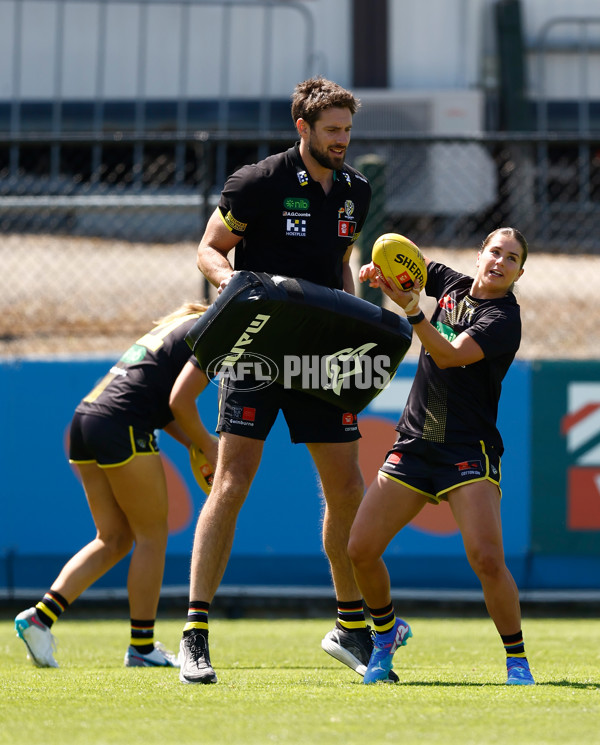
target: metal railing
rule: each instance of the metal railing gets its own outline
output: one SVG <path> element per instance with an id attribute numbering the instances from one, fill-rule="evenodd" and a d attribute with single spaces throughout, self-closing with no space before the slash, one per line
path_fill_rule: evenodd
<path id="1" fill-rule="evenodd" d="M 381 179 L 385 179 L 386 221 L 401 223 L 408 219 L 437 225 L 428 238 L 444 245 L 468 240 L 480 231 L 464 226 L 489 221 L 488 215 L 502 215 L 537 238 L 542 238 L 548 250 L 564 248 L 572 251 L 596 253 L 600 250 L 598 226 L 600 195 L 600 135 L 512 133 L 442 136 L 405 134 L 396 136 L 364 133 L 353 138 L 349 151 L 350 161 L 369 153 L 383 162 Z M 16 136 L 0 133 L 0 213 L 4 230 L 28 231 L 25 212 L 37 211 L 39 221 L 43 209 L 49 218 L 61 211 L 109 208 L 123 213 L 140 208 L 182 208 L 199 211 L 198 218 L 205 221 L 226 178 L 217 164 L 217 153 L 223 149 L 231 163 L 255 162 L 265 150 L 272 153 L 294 143 L 294 132 L 261 133 L 235 132 L 198 132 L 187 134 L 78 133 L 47 136 L 34 133 Z M 56 175 L 48 158 L 44 171 L 39 157 L 31 170 L 21 166 L 15 175 L 7 165 L 7 153 L 15 148 L 25 152 L 29 147 L 48 153 L 56 149 L 64 169 Z M 103 236 L 132 239 L 169 240 L 168 219 L 164 222 L 165 236 L 137 233 L 133 224 L 129 235 L 123 235 L 106 223 Z M 179 147 L 186 153 L 183 181 L 174 178 Z M 106 158 L 95 172 L 90 164 L 99 145 Z M 197 238 L 199 230 L 181 230 L 178 239 Z M 142 148 L 146 157 L 139 163 L 134 155 Z M 590 157 L 583 165 L 580 159 L 583 147 Z M 18 227 L 9 220 L 25 215 Z M 562 213 L 572 215 L 569 223 L 563 222 Z"/>
<path id="2" fill-rule="evenodd" d="M 260 38 L 260 73 L 256 76 L 254 88 L 244 92 L 242 103 L 253 107 L 253 130 L 268 132 L 276 127 L 273 101 L 278 98 L 272 76 L 276 66 L 273 51 L 275 14 L 293 14 L 294 41 L 300 44 L 300 53 L 288 60 L 292 80 L 301 80 L 312 75 L 315 61 L 315 23 L 311 10 L 304 3 L 285 0 L 40 0 L 54 10 L 53 35 L 49 42 L 51 52 L 43 62 L 53 75 L 42 101 L 25 99 L 23 88 L 24 67 L 31 64 L 32 28 L 25 23 L 26 0 L 0 0 L 0 19 L 11 25 L 12 56 L 4 71 L 7 78 L 1 88 L 11 93 L 1 104 L 6 108 L 7 131 L 17 139 L 32 126 L 24 123 L 23 112 L 28 105 L 44 110 L 47 122 L 36 130 L 55 137 L 68 133 L 74 127 L 67 119 L 67 112 L 73 110 L 86 111 L 78 127 L 91 133 L 96 139 L 91 151 L 91 173 L 98 174 L 102 165 L 102 135 L 115 129 L 141 135 L 157 126 L 149 117 L 150 107 L 169 110 L 160 126 L 180 135 L 198 128 L 198 117 L 210 117 L 213 130 L 223 133 L 240 127 L 240 117 L 233 111 L 239 101 L 232 89 L 232 72 L 248 55 L 231 31 L 234 13 L 242 11 L 252 13 L 252 36 Z M 78 59 L 66 59 L 74 23 L 67 25 L 67 11 L 87 9 L 95 29 L 94 52 L 89 55 L 88 86 L 84 92 L 74 99 L 66 94 L 66 77 L 69 67 L 78 64 Z M 176 35 L 167 49 L 176 71 L 157 102 L 148 93 L 149 57 L 160 53 L 149 29 L 150 13 L 166 10 L 178 15 Z M 193 66 L 191 58 L 195 30 L 190 15 L 199 11 L 212 11 L 208 20 L 200 22 L 200 26 L 211 25 L 210 36 L 219 55 L 208 69 L 195 73 L 217 79 L 215 95 L 191 95 L 190 89 Z M 107 71 L 115 62 L 109 51 L 109 36 L 114 47 L 116 34 L 121 33 L 120 48 L 132 41 L 109 14 L 111 10 L 135 9 L 132 29 L 137 37 L 130 69 L 122 61 L 123 77 L 135 79 L 135 90 L 128 96 L 119 90 L 108 90 Z M 182 145 L 176 145 L 173 177 L 176 183 L 184 182 L 186 154 Z M 60 146 L 55 141 L 49 153 L 50 177 L 57 179 L 61 173 Z M 144 142 L 137 141 L 133 155 L 136 179 L 144 159 Z M 14 176 L 19 170 L 21 152 L 16 144 L 10 151 L 9 170 Z M 227 169 L 226 155 L 222 147 L 215 152 L 217 168 L 223 177 Z M 129 113 L 115 124 L 110 112 L 128 107 Z M 289 119 L 289 98 L 285 115 Z"/>
<path id="3" fill-rule="evenodd" d="M 258 147 L 282 151 L 295 140 L 288 132 L 257 136 L 203 132 L 190 135 L 125 135 L 115 142 L 109 134 L 102 137 L 102 152 L 142 145 L 154 157 L 146 159 L 139 183 L 132 178 L 133 158 L 103 164 L 102 179 L 89 179 L 89 152 L 96 140 L 91 136 L 20 137 L 0 136 L 0 156 L 12 147 L 76 148 L 86 165 L 78 169 L 75 159 L 57 183 L 38 171 L 30 174 L 21 168 L 16 178 L 0 167 L 0 353 L 14 355 L 116 349 L 155 319 L 187 299 L 213 299 L 214 292 L 196 271 L 196 246 L 223 187 L 214 164 L 216 150 L 243 148 L 248 160 L 256 160 Z M 577 173 L 581 140 L 573 136 L 551 135 L 408 136 L 394 138 L 363 135 L 352 139 L 349 162 L 367 170 L 373 190 L 372 209 L 355 260 L 370 256 L 369 236 L 394 231 L 406 234 L 434 258 L 449 258 L 460 270 L 470 274 L 481 238 L 500 225 L 514 225 L 527 236 L 531 251 L 525 283 L 532 282 L 532 292 L 523 291 L 522 302 L 531 317 L 521 355 L 596 357 L 600 339 L 593 309 L 600 280 L 600 209 L 582 209 L 571 178 L 554 179 L 543 203 L 539 201 L 541 171 L 537 156 L 541 145 L 547 148 L 558 175 Z M 176 145 L 183 145 L 188 156 L 185 190 L 171 179 Z M 600 160 L 590 170 L 590 199 L 600 207 Z M 595 144 L 592 137 L 582 139 L 594 152 Z M 553 304 L 558 288 L 565 298 Z"/>
<path id="4" fill-rule="evenodd" d="M 537 55 L 536 63 L 538 86 L 535 108 L 537 131 L 543 135 L 551 135 L 549 124 L 549 95 L 547 69 L 550 56 L 554 54 L 569 55 L 576 61 L 577 90 L 573 90 L 571 94 L 576 96 L 577 105 L 574 132 L 578 138 L 576 167 L 571 169 L 568 178 L 573 195 L 564 205 L 556 198 L 553 205 L 548 195 L 550 183 L 557 178 L 564 178 L 569 169 L 563 169 L 562 177 L 551 158 L 548 142 L 541 141 L 538 146 L 537 161 L 537 202 L 543 217 L 542 222 L 545 226 L 551 225 L 551 212 L 562 211 L 566 219 L 572 219 L 575 214 L 585 214 L 598 208 L 597 200 L 594 196 L 592 171 L 599 137 L 593 137 L 591 110 L 593 99 L 590 84 L 592 79 L 590 67 L 592 54 L 600 61 L 600 16 L 577 17 L 563 16 L 549 19 L 541 28 L 535 42 L 529 49 Z M 567 34 L 567 38 L 556 38 L 555 33 L 560 30 Z M 544 229 L 544 236 L 548 238 L 548 230 Z"/>

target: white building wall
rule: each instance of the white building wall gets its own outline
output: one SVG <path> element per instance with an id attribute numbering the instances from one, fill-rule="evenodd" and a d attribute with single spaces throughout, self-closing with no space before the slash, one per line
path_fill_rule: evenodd
<path id="1" fill-rule="evenodd" d="M 405 90 L 430 88 L 439 89 L 462 89 L 476 87 L 480 84 L 482 35 L 486 0 L 404 0 L 390 0 L 390 24 L 388 40 L 390 55 L 390 87 Z"/>
<path id="2" fill-rule="evenodd" d="M 115 99 L 130 99 L 138 95 L 151 98 L 215 98 L 223 95 L 237 98 L 258 97 L 265 92 L 272 97 L 289 96 L 294 85 L 308 74 L 322 72 L 348 84 L 350 79 L 351 17 L 348 11 L 349 0 L 318 0 L 308 3 L 283 3 L 273 9 L 227 5 L 185 5 L 173 0 L 143 3 L 138 0 L 102 3 L 89 0 L 62 4 L 51 0 L 0 0 L 0 97 L 43 100 L 58 97 L 65 99 L 90 99 L 98 96 Z M 302 6 L 317 23 L 313 26 L 296 6 Z"/>
<path id="3" fill-rule="evenodd" d="M 63 6 L 53 0 L 0 0 L 0 99 L 54 99 L 132 98 L 138 95 L 150 98 L 194 98 L 288 96 L 296 82 L 308 74 L 321 73 L 349 87 L 352 83 L 352 0 L 295 0 L 270 10 L 226 5 L 181 6 L 176 0 L 150 1 L 144 6 L 135 0 L 103 3 L 93 0 L 72 0 Z M 390 87 L 403 91 L 428 89 L 459 90 L 494 87 L 495 77 L 494 0 L 390 0 L 389 39 Z M 600 99 L 600 0 L 522 0 L 524 28 L 528 48 L 528 95 L 567 99 L 587 96 Z M 539 52 L 535 50 L 543 24 L 558 16 L 597 18 L 586 25 L 587 36 L 596 47 L 584 70 L 576 54 L 551 51 L 542 70 Z M 577 41 L 575 27 L 560 27 L 548 38 L 560 44 Z M 60 7 L 64 7 L 64 25 L 60 23 Z"/>
<path id="4" fill-rule="evenodd" d="M 539 98 L 569 100 L 592 98 L 600 99 L 600 1 L 593 0 L 526 0 L 523 11 L 526 42 L 530 50 L 528 57 L 528 82 L 529 96 L 534 99 Z M 574 53 L 576 48 L 583 49 L 587 43 L 591 50 L 587 57 Z M 565 19 L 560 24 L 552 23 L 553 19 Z M 543 55 L 541 49 L 547 50 Z"/>

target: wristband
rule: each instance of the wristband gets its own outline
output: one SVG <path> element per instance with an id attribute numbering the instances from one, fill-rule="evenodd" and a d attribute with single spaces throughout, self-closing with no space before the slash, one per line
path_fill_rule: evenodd
<path id="1" fill-rule="evenodd" d="M 421 309 L 418 314 L 411 316 L 406 315 L 406 318 L 410 325 L 415 325 L 419 323 L 424 320 L 425 320 L 425 315 L 424 313 Z"/>

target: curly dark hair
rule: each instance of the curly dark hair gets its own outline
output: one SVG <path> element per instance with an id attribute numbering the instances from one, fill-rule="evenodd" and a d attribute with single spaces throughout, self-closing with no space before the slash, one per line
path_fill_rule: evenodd
<path id="1" fill-rule="evenodd" d="M 321 112 L 332 107 L 348 108 L 353 116 L 360 106 L 360 101 L 353 94 L 336 83 L 321 76 L 315 76 L 300 83 L 295 87 L 292 97 L 291 113 L 294 123 L 300 118 L 304 119 L 311 127 L 318 120 Z"/>

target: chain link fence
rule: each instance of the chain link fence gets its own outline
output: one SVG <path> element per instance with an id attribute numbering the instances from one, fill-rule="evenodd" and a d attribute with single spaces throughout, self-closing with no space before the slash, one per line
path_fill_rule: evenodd
<path id="1" fill-rule="evenodd" d="M 288 147 L 294 140 L 288 132 L 261 136 L 199 133 L 192 136 L 143 135 L 70 136 L 5 136 L 0 142 L 0 354 L 14 358 L 35 355 L 120 352 L 154 320 L 187 300 L 213 300 L 214 291 L 196 269 L 196 248 L 208 216 L 214 210 L 225 176 L 237 167 Z M 374 191 L 370 216 L 354 256 L 355 268 L 368 258 L 373 240 L 381 233 L 393 231 L 409 236 L 429 256 L 470 274 L 474 271 L 478 247 L 487 233 L 503 224 L 520 228 L 530 243 L 530 257 L 517 288 L 525 322 L 520 358 L 596 358 L 600 344 L 595 301 L 600 282 L 600 140 L 528 135 L 482 137 L 354 137 L 348 159 L 369 177 Z"/>

